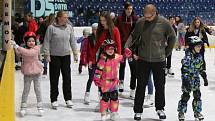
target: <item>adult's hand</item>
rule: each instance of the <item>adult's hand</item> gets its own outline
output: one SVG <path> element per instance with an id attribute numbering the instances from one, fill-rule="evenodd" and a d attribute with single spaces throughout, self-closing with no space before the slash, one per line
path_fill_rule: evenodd
<path id="1" fill-rule="evenodd" d="M 124 50 L 124 54 L 126 58 L 128 58 L 132 56 L 132 52 L 129 48 L 125 48 Z"/>

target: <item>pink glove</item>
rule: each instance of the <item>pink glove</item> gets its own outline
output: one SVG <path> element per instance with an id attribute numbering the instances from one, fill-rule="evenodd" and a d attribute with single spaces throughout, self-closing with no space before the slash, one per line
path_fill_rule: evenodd
<path id="1" fill-rule="evenodd" d="M 124 50 L 124 54 L 126 58 L 128 58 L 132 56 L 132 52 L 129 48 L 125 48 Z"/>
<path id="2" fill-rule="evenodd" d="M 100 87 L 100 79 L 96 78 L 94 78 L 94 82 L 96 86 Z"/>

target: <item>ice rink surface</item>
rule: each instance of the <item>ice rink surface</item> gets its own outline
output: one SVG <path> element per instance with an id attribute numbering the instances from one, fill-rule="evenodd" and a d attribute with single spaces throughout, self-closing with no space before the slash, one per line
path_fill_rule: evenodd
<path id="1" fill-rule="evenodd" d="M 72 87 L 73 101 L 74 105 L 72 109 L 67 108 L 63 99 L 62 90 L 62 79 L 60 76 L 59 94 L 58 101 L 59 105 L 58 110 L 51 109 L 50 98 L 49 99 L 50 91 L 50 85 L 48 76 L 41 76 L 41 87 L 42 95 L 44 106 L 45 111 L 43 116 L 39 118 L 36 106 L 36 99 L 35 94 L 33 88 L 33 83 L 31 86 L 31 90 L 28 99 L 28 104 L 27 115 L 24 117 L 20 117 L 19 112 L 20 108 L 21 96 L 23 88 L 23 76 L 19 70 L 15 72 L 15 100 L 16 121 L 100 121 L 100 113 L 95 112 L 95 108 L 98 103 L 97 89 L 93 82 L 90 95 L 91 100 L 90 105 L 83 104 L 83 101 L 86 85 L 88 78 L 88 72 L 86 67 L 83 67 L 83 71 L 82 74 L 78 74 L 78 63 L 71 63 L 72 75 Z M 181 66 L 181 60 L 184 55 L 184 51 L 175 51 L 174 49 L 172 56 L 172 68 L 175 73 L 174 78 L 166 77 L 166 101 L 165 112 L 168 118 L 164 121 L 177 121 L 177 104 L 179 100 L 182 93 L 181 90 L 181 74 L 180 70 Z M 207 71 L 209 83 L 209 87 L 204 87 L 202 82 L 201 89 L 203 105 L 203 110 L 202 112 L 205 118 L 205 121 L 215 121 L 215 106 L 214 102 L 215 98 L 215 49 L 207 49 L 205 55 L 207 66 Z M 133 117 L 134 115 L 132 106 L 133 100 L 125 99 L 120 98 L 119 113 L 120 117 L 119 121 L 133 121 Z M 154 107 L 149 108 L 144 108 L 144 110 L 141 121 L 159 121 L 155 111 Z M 193 98 L 191 93 L 191 97 L 188 104 L 188 111 L 186 114 L 186 121 L 194 121 L 193 113 L 192 108 L 192 100 Z M 126 67 L 125 86 L 125 94 L 129 96 L 129 89 L 130 75 L 128 63 Z M 203 82 L 203 80 L 200 81 Z"/>

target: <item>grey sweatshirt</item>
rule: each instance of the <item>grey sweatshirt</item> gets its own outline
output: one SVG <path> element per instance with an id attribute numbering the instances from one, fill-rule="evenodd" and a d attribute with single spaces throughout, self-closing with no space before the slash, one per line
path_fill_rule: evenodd
<path id="1" fill-rule="evenodd" d="M 76 42 L 74 38 L 74 32 L 73 28 L 70 24 L 64 25 L 66 26 L 61 26 L 55 23 L 53 23 L 53 24 L 49 26 L 46 32 L 44 40 L 44 51 L 45 55 L 50 56 L 48 55 L 57 56 L 61 56 L 70 55 L 70 49 L 71 47 L 74 55 L 75 60 L 76 59 L 78 58 L 78 54 Z"/>

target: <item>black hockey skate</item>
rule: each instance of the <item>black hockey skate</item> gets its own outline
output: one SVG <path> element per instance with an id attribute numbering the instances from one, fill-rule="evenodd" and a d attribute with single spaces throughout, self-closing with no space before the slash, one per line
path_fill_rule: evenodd
<path id="1" fill-rule="evenodd" d="M 201 113 L 197 112 L 198 113 L 194 113 L 195 121 L 203 121 L 204 119 L 204 117 Z"/>
<path id="2" fill-rule="evenodd" d="M 182 114 L 181 111 L 178 115 L 178 117 L 179 121 L 185 121 L 185 117 L 183 112 Z"/>

